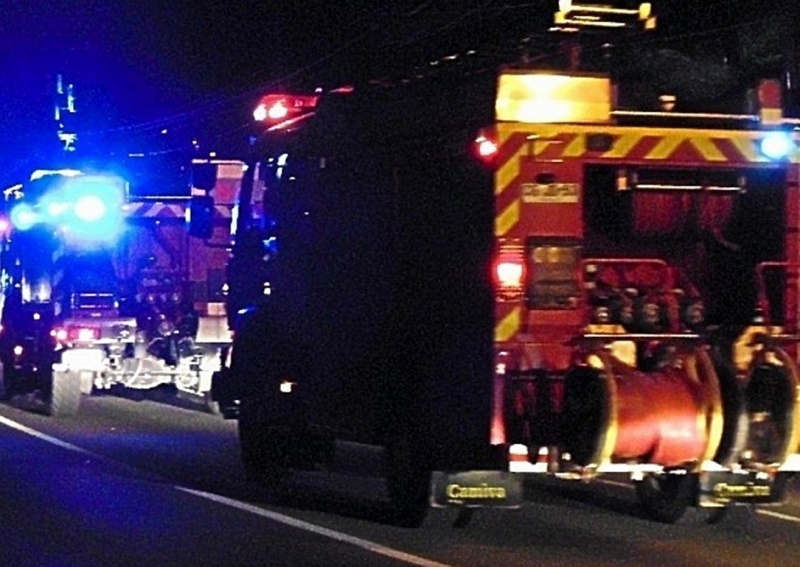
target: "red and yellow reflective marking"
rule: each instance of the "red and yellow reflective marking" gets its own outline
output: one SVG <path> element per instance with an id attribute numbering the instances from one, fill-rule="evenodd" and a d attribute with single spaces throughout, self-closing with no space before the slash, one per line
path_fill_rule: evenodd
<path id="1" fill-rule="evenodd" d="M 759 152 L 758 144 L 765 132 L 754 130 L 739 130 L 632 127 L 609 125 L 532 124 L 501 122 L 496 124 L 494 129 L 499 145 L 494 181 L 496 206 L 494 227 L 495 237 L 511 237 L 524 212 L 520 192 L 523 160 L 540 160 L 544 163 L 574 163 L 576 175 L 583 163 L 608 164 L 648 164 L 698 168 L 727 166 L 734 167 L 761 166 L 769 165 L 770 161 Z M 521 309 L 517 307 L 505 313 L 497 312 L 494 340 L 502 341 L 511 339 L 520 327 L 522 315 Z M 610 136 L 613 141 L 612 147 L 606 152 L 590 151 L 586 148 L 586 138 L 590 133 Z M 795 151 L 788 157 L 788 163 L 800 165 L 800 136 L 795 135 Z M 575 182 L 577 178 L 559 181 Z"/>
<path id="2" fill-rule="evenodd" d="M 504 342 L 510 340 L 518 331 L 521 325 L 522 319 L 522 310 L 520 306 L 507 307 L 503 306 L 498 310 L 497 317 L 497 322 L 495 326 L 494 339 L 495 342 Z"/>
<path id="3" fill-rule="evenodd" d="M 520 212 L 520 200 L 514 200 L 505 208 L 497 213 L 495 219 L 495 237 L 501 237 L 507 235 L 510 230 L 518 223 Z"/>
<path id="4" fill-rule="evenodd" d="M 495 174 L 495 195 L 505 199 L 499 200 L 496 215 L 496 236 L 506 236 L 519 219 L 520 211 L 517 195 L 507 195 L 510 191 L 518 187 L 521 170 L 521 160 L 542 158 L 551 161 L 575 161 L 577 167 L 580 160 L 590 160 L 595 163 L 612 162 L 659 163 L 688 167 L 701 167 L 705 164 L 739 166 L 766 165 L 770 161 L 758 151 L 758 142 L 764 133 L 758 131 L 730 130 L 701 130 L 607 126 L 543 125 L 501 123 L 496 126 L 500 145 L 499 160 Z M 586 149 L 585 139 L 588 134 L 602 134 L 612 136 L 613 147 L 605 152 L 591 152 Z M 800 144 L 789 159 L 790 163 L 800 164 Z"/>

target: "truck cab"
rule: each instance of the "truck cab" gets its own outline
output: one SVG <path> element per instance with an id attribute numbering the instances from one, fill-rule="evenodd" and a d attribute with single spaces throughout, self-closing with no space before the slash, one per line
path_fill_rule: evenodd
<path id="1" fill-rule="evenodd" d="M 252 478 L 276 478 L 299 462 L 310 467 L 330 456 L 331 439 L 364 442 L 384 450 L 390 499 L 402 517 L 416 517 L 428 507 L 431 470 L 500 469 L 506 464 L 487 443 L 491 407 L 492 307 L 487 267 L 491 245 L 491 176 L 471 155 L 469 142 L 491 109 L 473 107 L 471 96 L 490 97 L 492 78 L 444 86 L 431 81 L 410 89 L 344 89 L 312 96 L 268 95 L 260 103 L 283 108 L 262 108 L 259 115 L 281 117 L 264 121 L 242 188 L 237 233 L 229 269 L 229 311 L 242 313 L 235 328 L 230 363 L 211 389 L 224 414 L 237 418 L 244 464 Z M 317 456 L 304 457 L 302 447 L 320 447 Z M 253 210 L 251 215 L 241 215 L 245 203 Z"/>

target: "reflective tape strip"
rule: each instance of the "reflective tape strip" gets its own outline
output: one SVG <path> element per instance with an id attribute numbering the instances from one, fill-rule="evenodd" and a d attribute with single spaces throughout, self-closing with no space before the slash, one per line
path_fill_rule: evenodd
<path id="1" fill-rule="evenodd" d="M 228 219 L 232 218 L 232 210 L 235 205 L 215 205 L 215 218 L 221 218 Z"/>
<path id="2" fill-rule="evenodd" d="M 506 236 L 516 225 L 519 221 L 520 215 L 520 204 L 518 199 L 515 200 L 508 206 L 497 214 L 495 220 L 495 236 L 499 237 Z"/>
<path id="3" fill-rule="evenodd" d="M 628 159 L 659 162 L 673 161 L 677 164 L 690 164 L 699 162 L 736 164 L 743 165 L 764 163 L 770 161 L 760 153 L 758 146 L 764 132 L 753 130 L 723 130 L 676 128 L 647 128 L 612 126 L 501 123 L 497 125 L 500 148 L 498 155 L 502 157 L 497 164 L 496 193 L 501 192 L 515 178 L 519 168 L 519 160 L 523 158 L 546 155 L 548 159 L 580 159 L 590 157 L 598 162 Z M 605 135 L 612 137 L 613 145 L 607 152 L 592 152 L 587 149 L 585 141 L 587 135 Z M 795 135 L 795 150 L 789 158 L 790 163 L 800 163 L 800 136 Z M 530 140 L 530 143 L 519 143 L 520 139 Z"/>
<path id="4" fill-rule="evenodd" d="M 145 218 L 154 218 L 185 219 L 186 209 L 185 205 L 175 204 L 138 202 L 125 205 L 125 211 L 128 217 Z M 223 204 L 214 206 L 214 214 L 215 218 L 228 219 L 232 218 L 232 209 L 236 206 Z"/>
<path id="5" fill-rule="evenodd" d="M 125 211 L 128 216 L 141 217 L 179 218 L 184 218 L 185 214 L 185 206 L 177 204 L 169 204 L 158 202 L 151 203 L 149 202 L 138 202 L 125 204 Z"/>
<path id="6" fill-rule="evenodd" d="M 510 340 L 520 329 L 522 318 L 522 309 L 518 306 L 514 306 L 508 313 L 500 314 L 495 326 L 494 338 L 495 342 L 504 342 Z"/>
<path id="7" fill-rule="evenodd" d="M 690 129 L 646 128 L 595 125 L 577 125 L 498 123 L 496 127 L 500 146 L 494 179 L 494 192 L 497 205 L 495 220 L 495 236 L 507 236 L 518 223 L 522 212 L 517 191 L 521 181 L 521 164 L 523 160 L 541 160 L 545 162 L 573 162 L 577 165 L 584 159 L 591 158 L 593 162 L 611 164 L 627 160 L 642 162 L 695 166 L 699 163 L 741 165 L 762 164 L 770 162 L 759 150 L 758 146 L 763 133 L 758 131 Z M 586 141 L 587 135 L 603 135 L 612 138 L 612 147 L 604 152 L 588 151 Z M 795 135 L 795 150 L 787 160 L 791 163 L 800 163 L 800 136 Z"/>

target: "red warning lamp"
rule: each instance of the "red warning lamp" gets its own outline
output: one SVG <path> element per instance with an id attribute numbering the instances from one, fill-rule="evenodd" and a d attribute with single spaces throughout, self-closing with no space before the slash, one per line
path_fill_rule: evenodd
<path id="1" fill-rule="evenodd" d="M 253 119 L 258 122 L 272 123 L 272 124 L 292 119 L 311 112 L 315 109 L 319 98 L 319 96 L 275 94 L 270 94 L 262 97 L 253 112 Z"/>
<path id="2" fill-rule="evenodd" d="M 498 299 L 507 300 L 516 300 L 522 297 L 527 277 L 527 271 L 524 248 L 520 245 L 514 244 L 502 244 L 495 255 L 492 267 L 495 290 Z"/>
<path id="3" fill-rule="evenodd" d="M 480 160 L 486 163 L 491 163 L 495 158 L 499 150 L 499 147 L 496 141 L 492 136 L 485 134 L 481 134 L 474 140 L 474 149 L 475 153 Z"/>

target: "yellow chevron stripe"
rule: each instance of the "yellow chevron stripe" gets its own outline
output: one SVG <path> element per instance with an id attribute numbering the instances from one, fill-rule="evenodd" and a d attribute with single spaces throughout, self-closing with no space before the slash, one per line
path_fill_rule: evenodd
<path id="1" fill-rule="evenodd" d="M 519 174 L 520 166 L 520 157 L 521 151 L 518 151 L 507 160 L 495 173 L 495 194 L 498 195 L 502 193 Z"/>
<path id="2" fill-rule="evenodd" d="M 582 134 L 575 134 L 572 139 L 564 148 L 562 154 L 563 157 L 579 157 L 585 154 L 585 135 L 581 133 Z"/>
<path id="3" fill-rule="evenodd" d="M 509 185 L 519 174 L 519 157 L 521 152 L 519 149 L 503 163 L 495 172 L 495 194 L 497 195 L 503 192 Z M 498 142 L 501 147 L 516 133 L 513 128 L 498 127 L 497 132 L 497 136 Z"/>
<path id="4" fill-rule="evenodd" d="M 728 161 L 727 157 L 721 152 L 715 141 L 710 138 L 702 137 L 704 138 L 696 138 L 690 139 L 691 143 L 703 157 L 707 161 L 712 161 L 723 162 Z"/>
<path id="5" fill-rule="evenodd" d="M 623 158 L 627 156 L 638 142 L 642 139 L 642 134 L 637 132 L 632 133 L 625 133 L 617 137 L 612 150 L 603 153 L 603 157 L 612 158 Z"/>
<path id="6" fill-rule="evenodd" d="M 561 155 L 565 158 L 577 158 L 584 155 L 584 136 L 589 133 L 602 133 L 614 136 L 614 145 L 611 150 L 600 155 L 599 159 L 626 159 L 644 137 L 657 139 L 656 145 L 645 158 L 653 160 L 666 160 L 682 141 L 690 142 L 706 162 L 721 163 L 730 161 L 721 150 L 719 145 L 720 141 L 727 141 L 738 149 L 744 159 L 752 163 L 765 163 L 770 161 L 759 153 L 758 142 L 761 132 L 756 131 L 708 130 L 685 128 L 653 128 L 583 125 L 541 125 L 502 123 L 498 126 L 498 134 L 507 139 L 516 134 L 536 135 L 538 139 L 532 146 L 536 154 L 540 154 L 556 141 L 550 139 L 564 135 L 574 136 L 569 142 L 561 146 Z M 509 170 L 497 172 L 496 187 L 498 193 L 507 188 L 509 180 L 513 179 L 519 172 L 519 159 L 529 149 L 524 143 L 515 156 L 503 165 Z M 800 145 L 789 159 L 790 163 L 800 163 Z M 796 136 L 795 143 L 800 144 Z"/>
<path id="7" fill-rule="evenodd" d="M 520 214 L 519 200 L 514 200 L 506 209 L 496 216 L 495 221 L 495 236 L 500 237 L 505 235 L 518 223 Z"/>
<path id="8" fill-rule="evenodd" d="M 496 323 L 494 337 L 495 342 L 502 342 L 510 340 L 516 333 L 519 329 L 521 324 L 521 307 L 515 307 L 501 320 Z"/>
<path id="9" fill-rule="evenodd" d="M 645 156 L 645 159 L 658 159 L 660 160 L 667 159 L 686 138 L 677 136 L 670 136 L 662 138 Z"/>
<path id="10" fill-rule="evenodd" d="M 763 156 L 762 156 L 758 150 L 756 141 L 752 138 L 745 138 L 735 137 L 730 140 L 740 153 L 750 162 L 762 162 L 769 161 Z"/>

